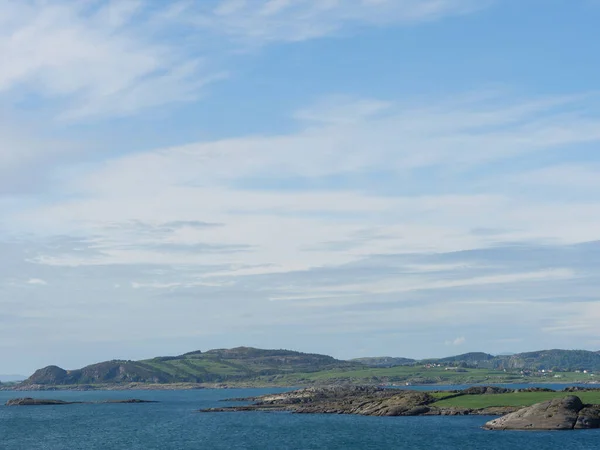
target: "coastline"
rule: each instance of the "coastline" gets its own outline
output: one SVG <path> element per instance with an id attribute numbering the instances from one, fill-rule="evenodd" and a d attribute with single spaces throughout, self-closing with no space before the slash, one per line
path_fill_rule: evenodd
<path id="1" fill-rule="evenodd" d="M 215 389 L 293 389 L 336 385 L 341 386 L 367 386 L 397 389 L 415 390 L 419 388 L 427 388 L 434 391 L 436 387 L 457 387 L 472 386 L 476 387 L 487 386 L 512 386 L 516 385 L 539 386 L 584 386 L 593 389 L 596 385 L 600 390 L 600 382 L 594 381 L 572 383 L 520 381 L 518 382 L 493 382 L 471 383 L 441 383 L 419 384 L 370 384 L 364 383 L 344 382 L 329 384 L 316 384 L 318 383 L 286 385 L 281 384 L 233 382 L 229 383 L 128 383 L 115 383 L 68 385 L 39 385 L 35 384 L 27 385 L 0 386 L 0 391 L 12 391 L 16 392 L 23 391 L 145 391 L 184 390 Z"/>

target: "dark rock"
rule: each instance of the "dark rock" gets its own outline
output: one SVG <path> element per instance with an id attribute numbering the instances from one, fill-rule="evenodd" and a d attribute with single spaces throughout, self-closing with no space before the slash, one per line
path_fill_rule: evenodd
<path id="1" fill-rule="evenodd" d="M 431 408 L 427 406 L 423 405 L 419 406 L 417 406 L 407 411 L 404 415 L 409 416 L 414 416 L 425 415 L 431 411 Z"/>
<path id="2" fill-rule="evenodd" d="M 466 395 L 474 395 L 495 394 L 510 393 L 515 391 L 513 389 L 509 389 L 495 386 L 475 386 L 462 390 L 461 392 Z"/>
<path id="3" fill-rule="evenodd" d="M 470 408 L 448 407 L 450 408 L 441 408 L 440 411 L 440 415 L 449 416 L 459 416 L 470 415 L 472 411 Z"/>
<path id="4" fill-rule="evenodd" d="M 68 402 L 60 400 L 46 399 L 21 398 L 20 398 L 16 399 L 12 399 L 7 401 L 5 405 L 8 406 L 30 406 L 53 405 L 67 405 L 76 403 L 78 402 Z"/>
<path id="5" fill-rule="evenodd" d="M 517 392 L 556 392 L 555 390 L 548 388 L 533 387 L 529 387 L 529 388 L 518 389 Z"/>
<path id="6" fill-rule="evenodd" d="M 600 388 L 592 388 L 576 386 L 571 386 L 563 389 L 563 392 L 587 392 L 600 391 Z"/>
<path id="7" fill-rule="evenodd" d="M 577 429 L 593 429 L 600 428 L 600 405 L 592 405 L 584 407 L 579 413 L 577 421 L 574 428 Z"/>
<path id="8" fill-rule="evenodd" d="M 127 404 L 150 403 L 155 403 L 154 401 L 135 399 L 113 400 L 94 402 L 69 402 L 60 400 L 48 399 L 36 399 L 27 397 L 29 398 L 20 398 L 8 400 L 5 406 L 36 406 L 67 405 L 87 403 L 104 404 Z"/>
<path id="9" fill-rule="evenodd" d="M 137 399 L 126 399 L 122 400 L 110 400 L 99 403 L 122 404 L 128 404 L 149 403 L 157 403 L 156 401 Z"/>

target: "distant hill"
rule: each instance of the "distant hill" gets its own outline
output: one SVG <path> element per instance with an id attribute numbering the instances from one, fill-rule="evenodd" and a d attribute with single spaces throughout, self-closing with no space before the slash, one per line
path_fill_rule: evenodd
<path id="1" fill-rule="evenodd" d="M 562 350 L 555 349 L 551 350 L 547 350 L 523 353 L 507 356 L 497 357 L 498 368 L 515 369 L 555 369 L 572 371 L 579 370 L 583 370 L 600 371 L 600 352 L 596 352 L 581 350 Z"/>
<path id="2" fill-rule="evenodd" d="M 437 362 L 445 363 L 458 362 L 464 362 L 468 364 L 474 364 L 478 365 L 483 362 L 488 362 L 494 360 L 495 358 L 493 355 L 481 352 L 474 352 L 439 359 L 437 359 Z"/>
<path id="3" fill-rule="evenodd" d="M 361 367 L 359 363 L 342 361 L 326 355 L 310 354 L 286 350 L 267 350 L 245 347 L 230 349 L 218 349 L 205 352 L 197 351 L 178 356 L 157 357 L 149 360 L 133 361 L 112 360 L 95 364 L 74 370 L 66 370 L 56 366 L 50 366 L 37 370 L 24 384 L 51 385 L 90 384 L 139 382 L 144 383 L 165 383 L 188 382 L 194 383 L 236 381 L 247 380 L 263 376 L 293 373 L 307 373 L 333 369 L 343 369 Z"/>
<path id="4" fill-rule="evenodd" d="M 393 367 L 410 365 L 414 364 L 416 360 L 407 358 L 397 357 L 365 357 L 361 358 L 356 358 L 349 361 L 356 362 L 365 365 L 369 367 Z"/>
<path id="5" fill-rule="evenodd" d="M 600 352 L 587 351 L 583 350 L 562 350 L 554 349 L 507 355 L 499 355 L 495 356 L 484 353 L 469 353 L 450 357 L 431 360 L 444 365 L 451 364 L 458 365 L 462 364 L 473 367 L 501 370 L 514 370 L 518 369 L 525 370 L 553 370 L 572 371 L 581 370 L 600 371 Z"/>
<path id="6" fill-rule="evenodd" d="M 278 381 L 289 380 L 300 382 L 314 380 L 334 380 L 338 382 L 350 382 L 358 379 L 376 382 L 402 381 L 406 379 L 416 382 L 440 382 L 442 376 L 429 370 L 423 373 L 422 366 L 458 367 L 468 369 L 490 369 L 502 374 L 504 370 L 511 372 L 551 370 L 556 371 L 591 371 L 600 373 L 600 352 L 577 350 L 547 350 L 509 355 L 495 355 L 479 352 L 473 352 L 444 358 L 421 360 L 397 357 L 372 357 L 343 361 L 325 355 L 304 353 L 287 350 L 266 350 L 247 347 L 240 347 L 231 349 L 217 349 L 204 352 L 196 351 L 177 356 L 167 356 L 138 361 L 113 360 L 93 364 L 80 369 L 68 370 L 55 366 L 49 366 L 38 370 L 21 385 L 25 388 L 32 385 L 82 385 L 132 383 L 199 383 L 256 382 L 260 385 Z M 396 367 L 397 376 L 390 378 L 389 371 Z M 388 371 L 377 376 L 373 371 Z M 441 369 L 441 374 L 445 375 L 454 371 L 445 371 Z"/>

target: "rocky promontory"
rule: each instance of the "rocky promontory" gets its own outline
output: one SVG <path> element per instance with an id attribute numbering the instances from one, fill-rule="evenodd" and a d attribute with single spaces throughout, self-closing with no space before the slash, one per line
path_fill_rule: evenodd
<path id="1" fill-rule="evenodd" d="M 516 407 L 497 407 L 476 409 L 451 407 L 441 408 L 433 405 L 438 399 L 432 393 L 410 390 L 387 389 L 369 386 L 331 386 L 327 387 L 312 387 L 286 393 L 268 395 L 246 399 L 232 399 L 239 401 L 243 400 L 252 401 L 251 405 L 204 409 L 199 412 L 264 411 L 288 411 L 301 414 L 351 414 L 377 416 L 408 416 L 431 415 L 498 415 L 516 411 Z M 495 393 L 504 392 L 504 388 L 488 387 L 480 392 Z M 461 391 L 456 391 L 455 395 L 462 395 Z"/>
<path id="2" fill-rule="evenodd" d="M 491 421 L 484 425 L 484 429 L 493 430 L 566 430 L 600 428 L 600 405 L 584 405 L 578 396 L 568 396 L 536 404 L 522 409 Z"/>

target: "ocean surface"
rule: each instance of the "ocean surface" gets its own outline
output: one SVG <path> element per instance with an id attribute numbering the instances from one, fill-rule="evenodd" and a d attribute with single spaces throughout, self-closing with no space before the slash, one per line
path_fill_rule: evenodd
<path id="1" fill-rule="evenodd" d="M 473 449 L 514 450 L 525 449 L 600 450 L 600 430 L 564 432 L 489 432 L 480 428 L 489 418 L 480 416 L 446 417 L 371 417 L 332 415 L 297 415 L 286 413 L 196 413 L 198 409 L 224 405 L 221 399 L 251 396 L 284 391 L 290 389 L 229 389 L 225 390 L 160 391 L 18 392 L 0 392 L 1 405 L 11 398 L 27 396 L 75 401 L 95 401 L 113 399 L 140 398 L 160 402 L 143 404 L 110 404 L 22 407 L 0 407 L 0 449 L 15 450 L 101 449 L 106 450 L 157 449 L 168 450 L 205 449 L 338 449 L 342 450 L 363 449 L 378 449 L 469 450 Z M 436 386 L 435 389 L 456 389 L 458 386 L 444 387 Z M 414 389 L 432 389 L 418 387 L 410 386 Z M 548 386 L 561 389 L 565 386 Z"/>

